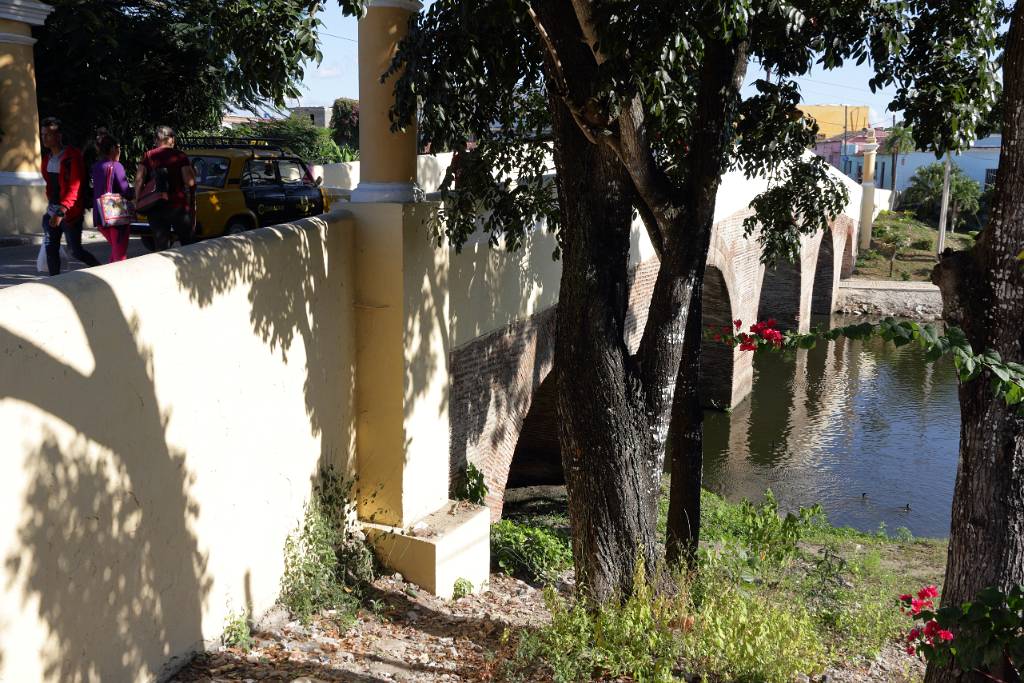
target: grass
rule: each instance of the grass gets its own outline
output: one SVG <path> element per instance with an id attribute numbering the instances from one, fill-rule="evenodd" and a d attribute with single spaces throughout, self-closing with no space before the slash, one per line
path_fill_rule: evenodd
<path id="1" fill-rule="evenodd" d="M 935 252 L 938 236 L 938 228 L 915 218 L 911 212 L 898 212 L 882 211 L 874 223 L 874 229 L 890 229 L 906 237 L 909 246 L 901 250 L 896 260 L 892 276 L 889 275 L 890 260 L 888 249 L 873 239 L 871 250 L 859 254 L 853 275 L 854 279 L 861 279 L 929 282 L 932 269 L 936 263 Z M 973 246 L 973 240 L 968 234 L 947 232 L 946 246 L 955 250 L 964 250 Z"/>
<path id="2" fill-rule="evenodd" d="M 674 596 L 654 596 L 642 585 L 639 598 L 589 610 L 578 601 L 549 591 L 547 599 L 553 622 L 520 636 L 507 661 L 510 680 L 622 680 L 675 681 L 697 673 L 709 681 L 791 681 L 803 674 L 813 675 L 835 665 L 853 665 L 872 658 L 908 628 L 909 620 L 898 611 L 896 596 L 942 580 L 946 550 L 945 540 L 917 539 L 903 528 L 891 536 L 882 529 L 872 533 L 830 525 L 823 513 L 808 510 L 783 522 L 770 497 L 760 504 L 733 504 L 708 491 L 702 492 L 700 574 L 677 573 L 678 588 Z M 562 534 L 568 529 L 563 498 L 506 508 L 520 522 Z M 659 509 L 659 532 L 663 539 L 668 506 L 664 494 Z"/>

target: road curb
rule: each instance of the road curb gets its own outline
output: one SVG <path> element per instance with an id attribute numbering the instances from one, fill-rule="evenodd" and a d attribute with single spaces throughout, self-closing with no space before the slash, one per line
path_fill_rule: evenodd
<path id="1" fill-rule="evenodd" d="M 43 244 L 43 236 L 40 234 L 20 234 L 18 235 L 0 235 L 0 248 L 27 246 Z"/>

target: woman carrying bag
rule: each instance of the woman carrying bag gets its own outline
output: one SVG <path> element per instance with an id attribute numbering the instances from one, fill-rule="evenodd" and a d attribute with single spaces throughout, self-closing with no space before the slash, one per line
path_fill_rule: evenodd
<path id="1" fill-rule="evenodd" d="M 117 140 L 109 135 L 104 135 L 99 138 L 97 145 L 99 159 L 93 166 L 91 171 L 94 200 L 93 214 L 94 224 L 111 245 L 110 263 L 126 260 L 131 224 L 134 217 L 134 209 L 129 199 L 134 197 L 134 192 L 126 177 L 125 169 L 120 162 L 121 149 Z"/>

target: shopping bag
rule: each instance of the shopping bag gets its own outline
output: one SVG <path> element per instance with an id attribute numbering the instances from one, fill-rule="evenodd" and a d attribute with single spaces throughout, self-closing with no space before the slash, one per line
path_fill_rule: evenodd
<path id="1" fill-rule="evenodd" d="M 135 214 L 133 203 L 120 194 L 112 192 L 112 167 L 108 166 L 106 177 L 106 192 L 99 199 L 100 218 L 104 227 L 121 227 L 132 224 Z"/>

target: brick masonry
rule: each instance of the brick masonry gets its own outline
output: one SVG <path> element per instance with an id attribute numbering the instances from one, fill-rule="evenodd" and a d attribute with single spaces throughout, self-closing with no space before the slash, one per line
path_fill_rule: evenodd
<path id="1" fill-rule="evenodd" d="M 495 520 L 500 517 L 513 458 L 530 464 L 516 469 L 514 484 L 548 483 L 560 476 L 554 382 L 548 379 L 553 365 L 556 311 L 553 307 L 473 340 L 452 351 L 450 408 L 451 430 L 450 472 L 453 483 L 459 480 L 469 462 L 483 471 L 489 492 L 486 502 Z M 833 310 L 840 274 L 851 272 L 855 257 L 857 222 L 842 214 L 829 231 L 802 238 L 799 265 L 787 265 L 766 274 L 757 240 L 744 238 L 743 222 L 750 212 L 739 212 L 716 224 L 708 260 L 703 297 L 704 324 L 726 327 L 739 318 L 747 328 L 755 319 L 769 315 L 792 326 L 807 329 L 811 314 Z M 752 355 L 714 342 L 705 343 L 700 377 L 707 404 L 721 408 L 734 407 L 750 393 L 753 377 Z M 626 345 L 635 352 L 642 334 L 659 264 L 653 257 L 632 269 L 626 328 Z"/>

